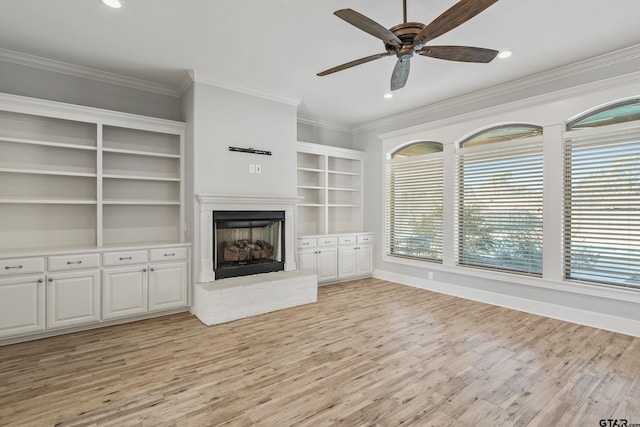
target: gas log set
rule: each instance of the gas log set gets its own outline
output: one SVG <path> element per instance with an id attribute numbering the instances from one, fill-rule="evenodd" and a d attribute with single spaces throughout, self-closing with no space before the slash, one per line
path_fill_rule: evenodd
<path id="1" fill-rule="evenodd" d="M 223 258 L 225 262 L 238 262 L 252 260 L 268 259 L 272 257 L 274 246 L 263 240 L 256 240 L 253 244 L 248 240 L 238 240 L 230 242 L 227 241 L 223 242 L 224 253 L 223 254 Z"/>

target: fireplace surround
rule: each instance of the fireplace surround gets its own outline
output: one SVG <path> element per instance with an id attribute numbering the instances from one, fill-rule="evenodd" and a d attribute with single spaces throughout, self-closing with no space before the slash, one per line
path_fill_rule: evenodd
<path id="1" fill-rule="evenodd" d="M 203 283 L 212 282 L 221 278 L 216 276 L 214 269 L 214 222 L 213 217 L 214 211 L 277 211 L 285 213 L 281 232 L 282 239 L 281 243 L 284 271 L 296 271 L 295 256 L 295 207 L 300 197 L 261 195 L 225 195 L 198 193 L 196 197 L 196 208 L 200 218 L 194 235 L 194 263 L 195 283 Z"/>

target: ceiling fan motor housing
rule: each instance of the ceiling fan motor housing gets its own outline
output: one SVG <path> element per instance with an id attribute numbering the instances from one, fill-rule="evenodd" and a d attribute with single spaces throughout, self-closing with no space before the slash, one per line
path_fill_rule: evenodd
<path id="1" fill-rule="evenodd" d="M 402 45 L 400 48 L 388 43 L 385 44 L 385 49 L 390 53 L 394 53 L 399 59 L 407 59 L 412 57 L 415 52 L 415 47 L 413 46 L 413 42 L 416 36 L 424 29 L 426 25 L 418 22 L 405 22 L 390 28 L 389 30 L 394 34 L 402 41 Z"/>

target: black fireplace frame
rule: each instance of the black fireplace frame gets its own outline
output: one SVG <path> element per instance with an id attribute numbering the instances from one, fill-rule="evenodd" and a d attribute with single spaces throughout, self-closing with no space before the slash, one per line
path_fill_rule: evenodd
<path id="1" fill-rule="evenodd" d="M 272 272 L 283 271 L 285 263 L 285 211 L 226 211 L 213 211 L 213 240 L 214 274 L 215 280 L 227 278 Z M 265 222 L 280 221 L 280 261 L 273 260 L 268 262 L 256 262 L 250 261 L 245 263 L 220 266 L 216 269 L 217 261 L 217 247 L 218 243 L 216 233 L 219 224 L 224 223 L 229 226 L 224 228 L 250 228 L 254 226 L 261 227 Z"/>

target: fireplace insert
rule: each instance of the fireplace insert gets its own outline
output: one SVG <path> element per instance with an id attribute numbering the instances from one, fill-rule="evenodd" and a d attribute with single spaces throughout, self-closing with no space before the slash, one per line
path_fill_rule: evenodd
<path id="1" fill-rule="evenodd" d="M 285 211 L 213 211 L 213 231 L 214 271 L 216 280 L 226 278 L 284 270 Z"/>

